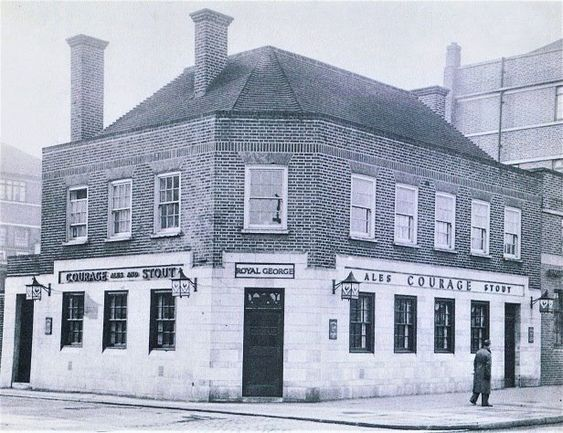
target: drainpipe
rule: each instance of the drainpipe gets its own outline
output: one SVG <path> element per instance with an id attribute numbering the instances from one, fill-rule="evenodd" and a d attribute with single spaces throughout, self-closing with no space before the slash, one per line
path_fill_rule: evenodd
<path id="1" fill-rule="evenodd" d="M 502 131 L 503 109 L 503 104 L 504 90 L 502 90 L 504 86 L 505 63 L 505 59 L 503 56 L 501 59 L 500 83 L 499 104 L 499 112 L 498 135 L 498 155 L 497 159 L 500 164 L 501 161 L 502 137 Z"/>

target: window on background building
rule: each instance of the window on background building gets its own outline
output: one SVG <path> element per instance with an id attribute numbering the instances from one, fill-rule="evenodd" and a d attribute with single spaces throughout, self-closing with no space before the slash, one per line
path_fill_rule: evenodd
<path id="1" fill-rule="evenodd" d="M 84 297 L 84 292 L 63 292 L 63 299 L 62 323 L 61 340 L 61 346 L 82 346 L 83 334 Z"/>
<path id="2" fill-rule="evenodd" d="M 180 173 L 168 173 L 157 176 L 156 181 L 157 206 L 156 213 L 156 232 L 177 232 L 180 228 Z"/>
<path id="3" fill-rule="evenodd" d="M 69 188 L 68 203 L 68 241 L 86 239 L 87 235 L 88 209 L 88 191 L 87 187 Z"/>
<path id="4" fill-rule="evenodd" d="M 506 257 L 518 259 L 520 258 L 520 253 L 521 221 L 521 213 L 520 209 L 506 207 L 504 214 L 504 256 Z"/>
<path id="5" fill-rule="evenodd" d="M 490 222 L 489 218 L 490 212 L 490 203 L 477 200 L 472 200 L 471 217 L 471 253 L 482 254 L 488 254 L 489 250 L 489 226 Z"/>
<path id="6" fill-rule="evenodd" d="M 395 205 L 395 242 L 415 245 L 417 241 L 417 198 L 418 190 L 415 186 L 396 184 Z"/>
<path id="7" fill-rule="evenodd" d="M 416 326 L 417 318 L 416 307 L 417 299 L 413 296 L 407 296 L 395 295 L 395 302 L 394 311 L 395 315 L 394 336 L 394 346 L 395 352 L 416 352 Z"/>
<path id="8" fill-rule="evenodd" d="M 483 345 L 484 340 L 489 338 L 489 303 L 481 301 L 471 301 L 471 352 L 476 353 Z"/>
<path id="9" fill-rule="evenodd" d="M 130 180 L 122 180 L 111 182 L 109 188 L 109 205 L 110 209 L 109 222 L 109 237 L 127 237 L 131 236 L 131 215 L 132 181 Z"/>
<path id="10" fill-rule="evenodd" d="M 283 230 L 287 229 L 287 167 L 271 166 L 248 166 L 245 171 L 245 204 L 244 229 L 269 230 Z"/>
<path id="11" fill-rule="evenodd" d="M 0 179 L 0 200 L 14 201 L 21 202 L 26 202 L 26 184 L 25 182 L 9 180 L 4 179 Z"/>
<path id="12" fill-rule="evenodd" d="M 563 86 L 558 86 L 556 89 L 556 120 L 563 120 Z"/>
<path id="13" fill-rule="evenodd" d="M 454 195 L 445 193 L 437 192 L 435 198 L 435 247 L 441 249 L 446 249 L 453 250 L 455 247 L 455 221 L 456 199 Z"/>
<path id="14" fill-rule="evenodd" d="M 554 323 L 555 345 L 563 345 L 563 291 L 554 291 Z"/>
<path id="15" fill-rule="evenodd" d="M 349 340 L 350 352 L 374 352 L 374 293 L 360 293 L 358 300 L 350 300 L 350 309 Z"/>
<path id="16" fill-rule="evenodd" d="M 25 228 L 18 227 L 14 228 L 14 247 L 19 248 L 28 248 L 29 246 L 29 231 Z"/>
<path id="17" fill-rule="evenodd" d="M 151 306 L 150 329 L 150 349 L 166 349 L 171 350 L 175 348 L 175 324 L 176 318 L 175 299 L 172 295 L 171 290 L 153 290 L 151 293 Z"/>
<path id="18" fill-rule="evenodd" d="M 375 199 L 376 183 L 375 179 L 364 176 L 352 174 L 351 197 L 350 235 L 365 238 L 375 238 L 374 224 L 375 210 Z"/>
<path id="19" fill-rule="evenodd" d="M 125 348 L 127 340 L 127 292 L 119 291 L 121 292 L 105 292 L 104 311 L 104 348 Z"/>
<path id="20" fill-rule="evenodd" d="M 7 244 L 7 231 L 6 227 L 0 227 L 0 246 L 6 246 Z"/>
<path id="21" fill-rule="evenodd" d="M 434 317 L 434 348 L 435 352 L 454 353 L 455 331 L 455 300 L 451 299 L 435 298 Z"/>

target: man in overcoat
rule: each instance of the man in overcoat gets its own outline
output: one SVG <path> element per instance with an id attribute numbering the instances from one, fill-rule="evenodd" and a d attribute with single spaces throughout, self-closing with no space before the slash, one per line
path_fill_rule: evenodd
<path id="1" fill-rule="evenodd" d="M 483 343 L 483 347 L 476 353 L 474 361 L 474 370 L 473 393 L 469 401 L 474 405 L 475 405 L 480 394 L 482 394 L 482 406 L 486 406 L 490 407 L 493 405 L 488 402 L 491 386 L 491 376 L 492 358 L 490 348 L 490 340 L 486 339 Z"/>

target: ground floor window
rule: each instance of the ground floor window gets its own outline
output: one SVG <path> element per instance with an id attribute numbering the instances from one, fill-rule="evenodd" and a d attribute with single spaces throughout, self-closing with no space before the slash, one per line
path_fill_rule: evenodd
<path id="1" fill-rule="evenodd" d="M 84 304 L 84 292 L 63 292 L 63 302 L 61 334 L 61 346 L 82 346 L 83 326 Z"/>
<path id="2" fill-rule="evenodd" d="M 118 292 L 105 292 L 104 311 L 104 348 L 125 348 L 127 340 L 127 291 L 120 291 Z"/>
<path id="3" fill-rule="evenodd" d="M 453 299 L 435 298 L 434 317 L 434 348 L 435 352 L 444 353 L 454 353 L 455 314 L 455 300 Z"/>
<path id="4" fill-rule="evenodd" d="M 483 345 L 484 340 L 489 339 L 489 302 L 477 301 L 471 301 L 471 352 L 476 353 Z"/>
<path id="5" fill-rule="evenodd" d="M 150 349 L 166 349 L 171 350 L 175 348 L 175 322 L 176 318 L 175 301 L 171 290 L 153 290 L 151 293 L 151 307 L 150 330 Z"/>
<path id="6" fill-rule="evenodd" d="M 555 345 L 563 345 L 563 291 L 555 291 L 554 310 L 554 321 Z"/>
<path id="7" fill-rule="evenodd" d="M 395 295 L 395 309 L 394 344 L 395 352 L 416 352 L 416 325 L 417 317 L 416 312 L 417 300 L 415 296 L 407 296 Z"/>
<path id="8" fill-rule="evenodd" d="M 350 323 L 349 327 L 350 333 L 349 340 L 350 348 L 350 352 L 374 352 L 374 293 L 360 293 L 357 300 L 352 299 L 350 302 Z"/>

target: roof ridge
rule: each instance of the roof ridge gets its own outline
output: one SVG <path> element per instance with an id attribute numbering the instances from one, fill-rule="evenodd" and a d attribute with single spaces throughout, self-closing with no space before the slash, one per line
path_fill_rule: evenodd
<path id="1" fill-rule="evenodd" d="M 293 98 L 298 107 L 300 112 L 304 112 L 303 108 L 300 102 L 297 97 L 289 79 L 283 67 L 279 61 L 279 59 L 277 55 L 277 49 L 274 47 L 270 47 L 282 74 L 287 84 Z"/>
<path id="2" fill-rule="evenodd" d="M 251 77 L 255 72 L 258 65 L 258 62 L 254 64 L 254 65 L 251 72 L 248 74 L 245 80 L 244 84 L 241 89 L 237 96 L 234 100 L 233 104 L 231 106 L 231 110 L 234 110 L 239 100 L 244 93 L 245 89 L 246 89 Z M 242 53 L 237 53 L 240 54 Z"/>

